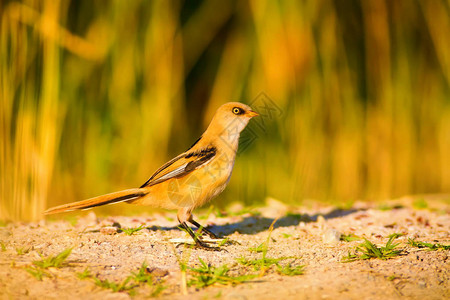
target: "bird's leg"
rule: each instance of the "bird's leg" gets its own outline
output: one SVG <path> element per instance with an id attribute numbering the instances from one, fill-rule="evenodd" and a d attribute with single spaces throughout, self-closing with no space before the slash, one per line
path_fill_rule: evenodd
<path id="1" fill-rule="evenodd" d="M 202 242 L 199 238 L 187 224 L 186 222 L 182 222 L 181 224 L 180 222 L 181 227 L 186 230 L 189 234 L 194 240 L 197 245 L 202 246 L 206 246 L 206 244 Z"/>
<path id="2" fill-rule="evenodd" d="M 206 250 L 219 251 L 220 251 L 224 250 L 218 247 L 212 247 L 203 242 L 193 231 L 186 223 L 187 222 L 182 222 L 184 223 L 180 223 L 181 227 L 186 230 L 189 234 L 194 240 L 196 244 L 196 246 Z"/>
<path id="3" fill-rule="evenodd" d="M 199 238 L 198 234 L 195 234 L 193 231 L 187 224 L 188 221 L 192 223 L 193 220 L 192 219 L 191 208 L 180 208 L 177 214 L 177 218 L 180 223 L 181 227 L 186 230 L 189 234 L 194 240 L 196 244 L 197 247 L 200 247 L 207 250 L 222 250 L 219 248 L 215 247 L 211 247 L 209 246 Z M 194 221 L 196 224 L 193 223 L 196 227 L 201 225 Z"/>
<path id="4" fill-rule="evenodd" d="M 219 237 L 211 231 L 204 227 L 196 221 L 193 219 L 192 214 L 188 221 L 195 226 L 200 229 L 207 234 L 212 238 L 215 239 L 219 239 Z"/>

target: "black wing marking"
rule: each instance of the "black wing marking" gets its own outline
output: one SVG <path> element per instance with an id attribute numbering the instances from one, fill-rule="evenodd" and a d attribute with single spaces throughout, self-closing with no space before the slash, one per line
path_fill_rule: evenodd
<path id="1" fill-rule="evenodd" d="M 214 147 L 209 147 L 198 151 L 185 153 L 184 153 L 176 157 L 164 165 L 155 172 L 141 187 L 150 186 L 160 183 L 172 178 L 178 178 L 186 175 L 187 174 L 200 167 L 209 161 L 216 155 L 217 149 Z"/>
<path id="2" fill-rule="evenodd" d="M 198 158 L 197 160 L 191 161 L 187 164 L 185 168 L 185 172 L 190 172 L 196 169 L 211 159 L 216 155 L 216 148 L 208 148 L 204 150 L 203 150 L 198 154 L 190 154 L 193 156 L 197 156 Z"/>

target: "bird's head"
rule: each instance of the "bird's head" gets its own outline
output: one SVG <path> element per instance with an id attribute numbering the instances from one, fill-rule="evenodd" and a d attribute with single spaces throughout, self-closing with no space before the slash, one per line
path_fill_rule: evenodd
<path id="1" fill-rule="evenodd" d="M 216 112 L 210 125 L 210 128 L 212 125 L 215 130 L 218 130 L 224 133 L 228 132 L 238 134 L 246 127 L 250 119 L 254 117 L 260 115 L 251 109 L 251 107 L 245 104 L 237 102 L 230 102 L 220 106 Z M 217 134 L 221 134 L 219 131 Z"/>

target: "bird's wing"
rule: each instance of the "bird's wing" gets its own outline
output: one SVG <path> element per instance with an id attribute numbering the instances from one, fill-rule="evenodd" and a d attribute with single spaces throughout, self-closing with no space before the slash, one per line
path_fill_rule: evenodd
<path id="1" fill-rule="evenodd" d="M 179 178 L 188 174 L 194 170 L 199 168 L 209 162 L 215 157 L 217 150 L 214 146 L 193 151 L 189 151 L 179 155 L 165 164 L 156 171 L 141 187 L 151 186 L 162 182 L 172 178 Z"/>

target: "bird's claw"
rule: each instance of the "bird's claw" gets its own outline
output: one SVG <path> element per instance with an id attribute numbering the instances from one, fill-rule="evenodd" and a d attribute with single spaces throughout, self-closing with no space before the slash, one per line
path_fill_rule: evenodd
<path id="1" fill-rule="evenodd" d="M 225 243 L 225 244 L 230 245 L 241 245 L 241 243 L 237 241 L 229 239 L 228 238 L 226 242 Z"/>
<path id="2" fill-rule="evenodd" d="M 213 246 L 210 246 L 202 242 L 199 241 L 198 240 L 194 246 L 196 248 L 197 248 L 208 251 L 222 251 L 229 252 L 225 249 L 220 247 Z"/>
<path id="3" fill-rule="evenodd" d="M 212 246 L 207 245 L 206 243 L 199 240 L 195 244 L 185 243 L 179 243 L 174 247 L 177 249 L 182 246 L 188 247 L 205 250 L 208 251 L 222 251 L 229 252 L 225 249 L 220 247 Z"/>

